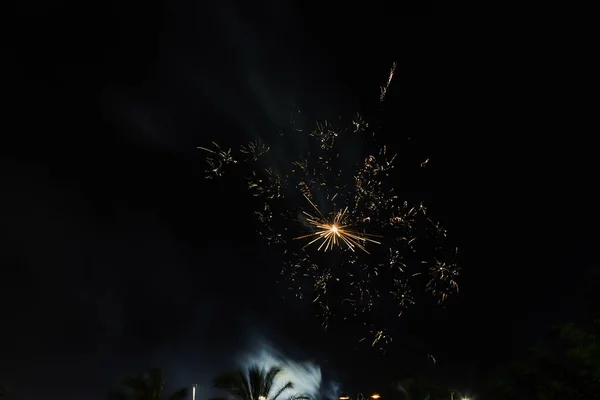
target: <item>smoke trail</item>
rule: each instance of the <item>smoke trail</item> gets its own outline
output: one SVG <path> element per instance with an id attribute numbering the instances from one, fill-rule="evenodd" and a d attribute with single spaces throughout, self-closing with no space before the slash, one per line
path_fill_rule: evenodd
<path id="1" fill-rule="evenodd" d="M 312 362 L 300 362 L 292 360 L 287 357 L 264 340 L 258 340 L 254 351 L 246 353 L 240 360 L 243 367 L 247 368 L 253 365 L 257 365 L 262 368 L 269 368 L 275 366 L 279 366 L 284 369 L 276 379 L 276 386 L 281 385 L 289 381 L 294 383 L 293 393 L 308 395 L 312 398 L 316 398 L 319 394 L 322 381 L 322 376 L 320 367 Z"/>

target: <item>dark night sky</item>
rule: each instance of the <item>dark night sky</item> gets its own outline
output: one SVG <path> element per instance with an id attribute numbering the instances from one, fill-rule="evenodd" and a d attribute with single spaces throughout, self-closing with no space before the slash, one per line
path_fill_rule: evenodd
<path id="1" fill-rule="evenodd" d="M 0 381 L 10 382 L 25 400 L 43 393 L 55 399 L 99 399 L 121 377 L 155 364 L 164 366 L 175 384 L 206 383 L 215 373 L 229 368 L 238 351 L 248 348 L 248 338 L 260 333 L 292 356 L 315 360 L 332 379 L 365 387 L 409 371 L 420 351 L 414 343 L 398 341 L 386 357 L 355 349 L 352 342 L 322 332 L 306 311 L 280 301 L 268 255 L 253 236 L 251 213 L 240 204 L 239 188 L 204 180 L 204 165 L 196 147 L 216 139 L 227 146 L 261 133 L 266 139 L 286 119 L 292 104 L 300 105 L 309 121 L 377 106 L 379 88 L 393 60 L 399 63 L 388 108 L 399 134 L 389 144 L 402 146 L 409 135 L 415 143 L 415 157 L 431 157 L 427 178 L 411 180 L 412 189 L 426 192 L 463 250 L 464 266 L 460 296 L 433 321 L 410 321 L 408 331 L 436 355 L 439 373 L 464 386 L 476 385 L 487 369 L 528 346 L 548 322 L 568 317 L 578 305 L 575 295 L 598 247 L 590 152 L 570 131 L 580 131 L 577 117 L 570 107 L 553 114 L 557 92 L 544 86 L 533 68 L 526 67 L 531 53 L 516 51 L 495 59 L 477 56 L 482 46 L 448 39 L 427 13 L 427 5 L 412 3 L 395 12 L 374 1 L 368 8 L 274 1 L 257 4 L 181 2 L 176 5 L 150 2 L 77 6 L 67 3 L 30 2 L 21 6 L 8 87 L 9 108 L 0 160 L 2 182 L 0 231 L 3 237 L 0 283 Z"/>

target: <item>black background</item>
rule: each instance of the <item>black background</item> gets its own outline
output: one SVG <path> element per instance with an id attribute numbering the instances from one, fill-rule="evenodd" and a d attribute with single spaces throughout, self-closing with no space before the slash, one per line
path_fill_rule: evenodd
<path id="1" fill-rule="evenodd" d="M 354 390 L 367 390 L 419 368 L 423 342 L 439 361 L 432 371 L 459 386 L 476 388 L 487 371 L 537 339 L 548 322 L 570 317 L 585 306 L 576 295 L 585 282 L 585 272 L 595 261 L 597 242 L 593 147 L 585 140 L 584 107 L 568 102 L 570 84 L 553 82 L 543 68 L 544 50 L 524 43 L 509 50 L 477 38 L 476 31 L 455 39 L 453 23 L 439 24 L 428 15 L 427 3 L 381 4 L 246 3 L 134 2 L 89 4 L 31 2 L 19 5 L 4 92 L 8 105 L 2 145 L 2 235 L 0 379 L 9 382 L 24 400 L 41 394 L 70 399 L 99 398 L 122 376 L 158 363 L 168 369 L 174 385 L 202 384 L 227 367 L 255 332 L 260 332 L 293 356 L 315 359 L 327 375 Z M 431 158 L 427 173 L 406 183 L 425 192 L 463 250 L 464 266 L 460 295 L 440 318 L 410 322 L 408 330 L 419 342 L 399 341 L 386 357 L 355 348 L 354 342 L 323 332 L 306 311 L 280 301 L 268 257 L 254 238 L 252 220 L 236 186 L 205 181 L 203 160 L 195 147 L 216 140 L 227 146 L 260 134 L 268 138 L 276 125 L 285 123 L 292 103 L 302 108 L 308 121 L 377 108 L 379 90 L 393 61 L 399 62 L 386 111 L 398 134 L 388 136 L 390 146 L 404 146 L 411 137 L 416 159 Z"/>

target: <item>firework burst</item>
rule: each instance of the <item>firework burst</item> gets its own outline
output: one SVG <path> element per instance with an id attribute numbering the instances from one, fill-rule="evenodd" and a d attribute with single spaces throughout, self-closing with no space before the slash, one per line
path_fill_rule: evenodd
<path id="1" fill-rule="evenodd" d="M 305 211 L 303 211 L 307 218 L 307 222 L 318 231 L 313 233 L 293 238 L 294 240 L 303 239 L 312 239 L 309 243 L 304 246 L 303 249 L 320 240 L 319 250 L 327 251 L 337 245 L 341 247 L 343 242 L 352 253 L 357 248 L 370 255 L 363 243 L 369 242 L 377 244 L 382 243 L 368 237 L 379 237 L 381 236 L 362 233 L 357 231 L 351 230 L 351 225 L 347 224 L 348 218 L 348 208 L 334 213 L 333 217 L 328 220 L 326 219 L 315 204 L 305 195 L 304 196 L 320 216 L 318 218 Z"/>
<path id="2" fill-rule="evenodd" d="M 418 303 L 429 303 L 425 298 L 430 297 L 440 304 L 458 291 L 458 255 L 441 224 L 433 220 L 424 204 L 404 198 L 396 187 L 411 172 L 402 170 L 402 175 L 394 175 L 397 154 L 390 154 L 387 146 L 377 144 L 377 134 L 361 116 L 357 114 L 352 120 L 340 126 L 327 122 L 317 123 L 313 130 L 293 125 L 287 135 L 279 136 L 280 140 L 301 140 L 309 146 L 299 157 L 281 164 L 282 155 L 270 149 L 290 147 L 288 142 L 278 147 L 268 145 L 260 139 L 239 147 L 238 151 L 224 150 L 214 143 L 214 149 L 200 148 L 207 154 L 208 178 L 222 177 L 229 166 L 243 165 L 250 193 L 258 200 L 255 212 L 259 227 L 257 233 L 271 246 L 278 249 L 283 261 L 280 284 L 300 299 L 309 299 L 315 306 L 325 328 L 335 321 L 354 321 L 362 330 L 361 341 L 382 348 L 392 340 L 392 320 L 404 314 Z M 381 89 L 382 102 L 389 87 L 396 67 L 394 63 L 386 84 Z M 347 156 L 358 147 L 366 153 L 357 159 Z M 415 160 L 416 170 L 421 170 L 426 162 Z"/>

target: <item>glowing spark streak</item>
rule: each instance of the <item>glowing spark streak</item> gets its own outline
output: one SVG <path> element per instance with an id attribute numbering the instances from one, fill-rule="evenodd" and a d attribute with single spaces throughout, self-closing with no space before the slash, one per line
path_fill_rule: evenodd
<path id="1" fill-rule="evenodd" d="M 321 217 L 325 218 L 316 205 L 311 201 L 309 197 L 304 194 L 304 196 L 307 200 L 319 214 Z M 314 217 L 310 216 L 311 215 L 305 212 L 304 213 L 314 219 Z"/>
<path id="2" fill-rule="evenodd" d="M 303 249 L 320 240 L 322 241 L 317 250 L 327 251 L 337 245 L 340 247 L 342 242 L 354 253 L 356 247 L 368 254 L 370 254 L 366 249 L 361 242 L 366 243 L 367 241 L 372 243 L 381 244 L 380 242 L 368 238 L 367 236 L 376 237 L 382 237 L 377 235 L 364 234 L 347 229 L 348 225 L 342 225 L 348 208 L 338 212 L 334 215 L 333 223 L 328 223 L 323 215 L 315 204 L 305 195 L 305 197 L 322 218 L 320 219 L 308 213 L 303 211 L 307 218 L 308 223 L 319 230 L 314 233 L 294 238 L 294 240 L 308 238 L 316 236 L 317 237 L 303 247 Z"/>
<path id="3" fill-rule="evenodd" d="M 386 83 L 386 85 L 381 87 L 380 100 L 380 102 L 383 102 L 385 98 L 388 89 L 390 85 L 395 72 L 397 65 L 395 61 L 392 65 L 388 79 Z"/>

